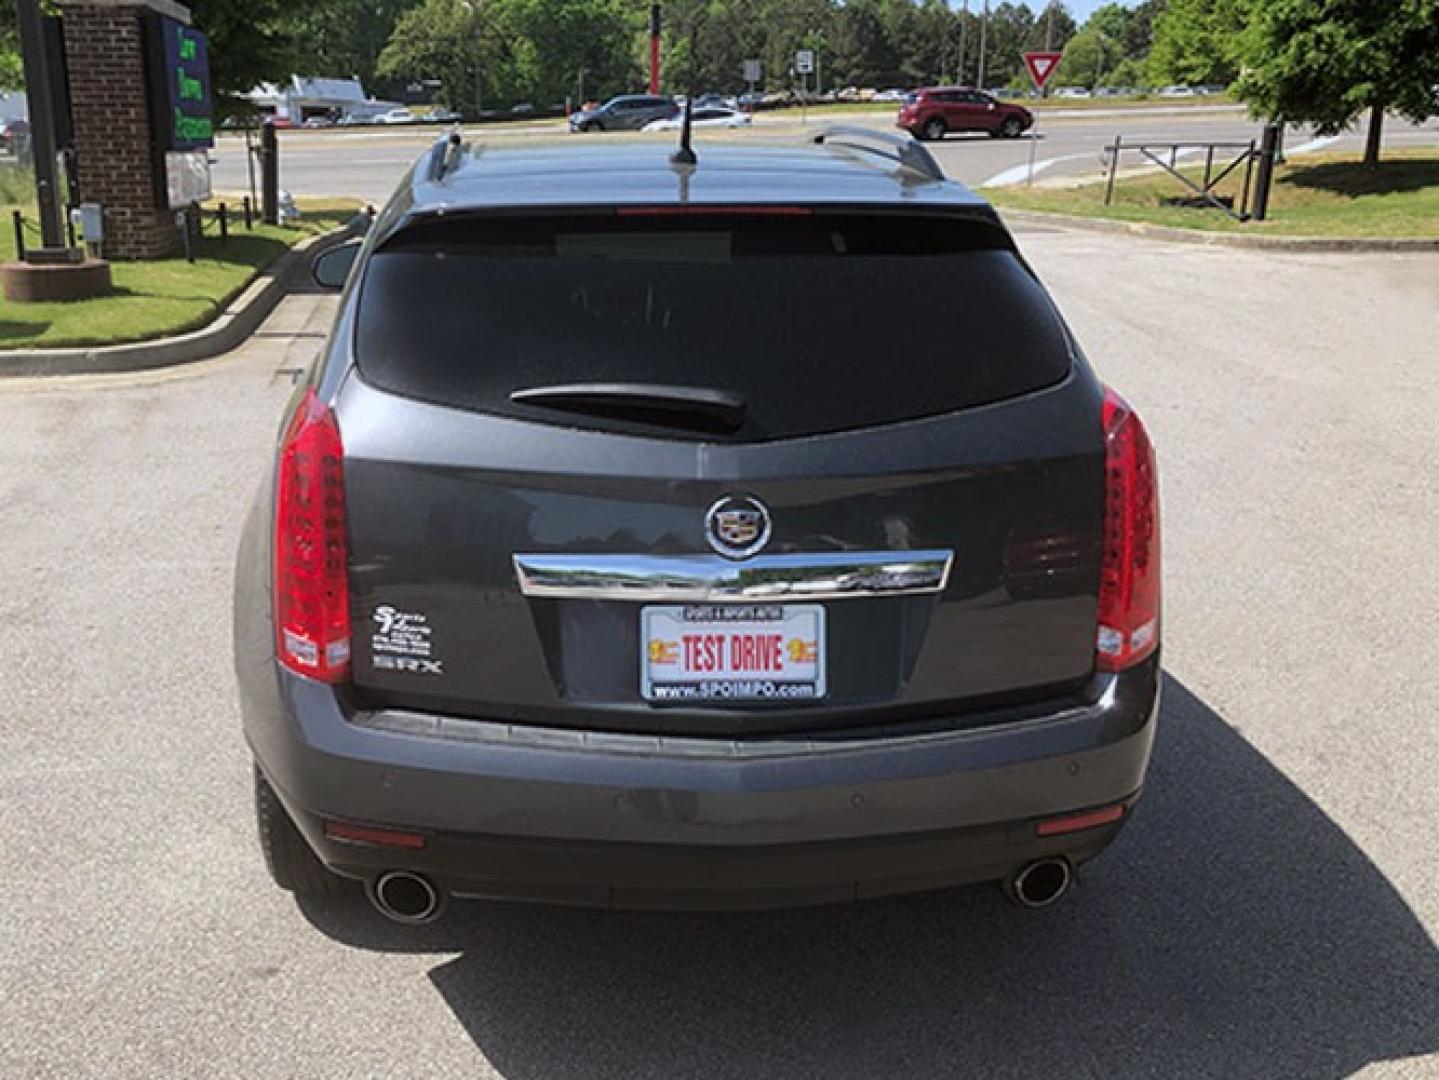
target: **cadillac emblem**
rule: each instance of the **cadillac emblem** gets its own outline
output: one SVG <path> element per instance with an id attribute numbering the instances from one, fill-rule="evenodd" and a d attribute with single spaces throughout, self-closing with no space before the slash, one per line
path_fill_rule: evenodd
<path id="1" fill-rule="evenodd" d="M 767 544 L 771 534 L 771 523 L 769 513 L 765 506 L 751 496 L 726 496 L 713 504 L 706 513 L 705 530 L 708 542 L 717 553 L 730 559 L 743 559 L 755 554 Z"/>

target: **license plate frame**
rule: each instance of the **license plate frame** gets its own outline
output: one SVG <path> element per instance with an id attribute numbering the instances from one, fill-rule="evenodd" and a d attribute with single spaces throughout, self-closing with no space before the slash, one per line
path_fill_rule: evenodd
<path id="1" fill-rule="evenodd" d="M 640 610 L 639 674 L 641 698 L 654 705 L 799 704 L 823 701 L 827 692 L 827 647 L 825 608 L 820 604 L 695 604 L 645 605 Z M 720 639 L 712 644 L 702 641 L 686 642 L 685 637 Z M 771 639 L 778 634 L 778 657 Z"/>

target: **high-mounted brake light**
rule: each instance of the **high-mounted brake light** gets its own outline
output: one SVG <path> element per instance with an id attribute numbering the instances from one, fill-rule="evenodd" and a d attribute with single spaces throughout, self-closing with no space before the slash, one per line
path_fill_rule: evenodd
<path id="1" fill-rule="evenodd" d="M 342 442 L 334 414 L 309 389 L 291 419 L 281 447 L 276 497 L 274 559 L 274 600 L 278 660 L 292 671 L 329 683 L 342 682 L 349 674 L 350 638 Z"/>
<path id="2" fill-rule="evenodd" d="M 809 216 L 813 214 L 812 207 L 793 205 L 730 205 L 686 204 L 682 205 L 626 206 L 615 208 L 616 216 L 639 216 L 643 217 L 664 216 Z"/>
<path id="3" fill-rule="evenodd" d="M 1117 393 L 1106 388 L 1102 412 L 1105 447 L 1105 511 L 1095 664 L 1102 671 L 1122 671 L 1151 655 L 1158 645 L 1160 594 L 1160 540 L 1156 460 L 1149 437 L 1137 414 Z"/>

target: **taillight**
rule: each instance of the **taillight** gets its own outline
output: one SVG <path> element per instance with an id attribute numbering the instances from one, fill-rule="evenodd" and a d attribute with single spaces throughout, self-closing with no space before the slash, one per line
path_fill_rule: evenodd
<path id="1" fill-rule="evenodd" d="M 331 684 L 347 678 L 350 656 L 350 638 L 342 442 L 334 414 L 309 389 L 292 417 L 281 446 L 276 498 L 274 560 L 274 597 L 278 660 L 293 671 Z"/>
<path id="2" fill-rule="evenodd" d="M 1160 589 L 1160 548 L 1156 460 L 1149 437 L 1137 414 L 1117 393 L 1106 388 L 1102 411 L 1105 446 L 1105 510 L 1096 649 L 1097 668 L 1116 672 L 1132 666 L 1152 654 L 1158 644 Z"/>

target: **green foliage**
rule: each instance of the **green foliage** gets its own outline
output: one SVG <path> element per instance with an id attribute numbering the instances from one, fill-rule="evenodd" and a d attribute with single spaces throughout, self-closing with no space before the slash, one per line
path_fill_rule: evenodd
<path id="1" fill-rule="evenodd" d="M 452 108 L 471 108 L 485 101 L 508 104 L 522 100 L 547 105 L 582 92 L 590 96 L 615 92 L 627 86 L 631 72 L 629 45 L 638 28 L 635 15 L 615 0 L 426 0 L 401 16 L 377 63 L 379 75 L 400 81 L 429 77 L 440 80 L 440 97 Z"/>
<path id="2" fill-rule="evenodd" d="M 1114 65 L 1124 59 L 1119 40 L 1088 24 L 1085 29 L 1068 42 L 1053 85 L 1082 86 L 1092 89 L 1104 82 L 1103 75 Z"/>
<path id="3" fill-rule="evenodd" d="M 216 110 L 223 116 L 239 109 L 232 96 L 245 93 L 261 82 L 282 79 L 290 74 L 290 36 L 292 24 L 288 16 L 291 5 L 282 0 L 187 0 L 194 25 L 207 35 L 211 76 L 216 95 Z"/>
<path id="4" fill-rule="evenodd" d="M 421 0 L 309 0 L 305 4 L 294 5 L 285 30 L 289 46 L 289 73 L 358 78 L 366 89 L 382 97 L 398 92 L 399 86 L 388 85 L 378 77 L 379 57 L 400 18 L 419 4 Z"/>
<path id="5" fill-rule="evenodd" d="M 1170 0 L 1154 19 L 1152 44 L 1148 60 L 1151 79 L 1156 83 L 1172 83 L 1188 85 L 1229 84 L 1238 75 L 1242 36 L 1250 20 L 1251 9 L 1265 6 L 1266 0 Z"/>
<path id="6" fill-rule="evenodd" d="M 1101 81 L 1102 85 L 1123 88 L 1145 89 L 1148 83 L 1147 68 L 1143 61 L 1130 57 L 1125 57 L 1107 72 Z"/>
<path id="7" fill-rule="evenodd" d="M 1246 67 L 1236 89 L 1258 113 L 1281 120 L 1314 122 L 1321 132 L 1338 132 L 1363 111 L 1393 108 L 1417 122 L 1439 113 L 1434 87 L 1439 84 L 1439 0 L 1277 0 L 1259 3 L 1241 44 Z"/>

